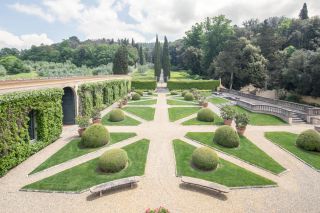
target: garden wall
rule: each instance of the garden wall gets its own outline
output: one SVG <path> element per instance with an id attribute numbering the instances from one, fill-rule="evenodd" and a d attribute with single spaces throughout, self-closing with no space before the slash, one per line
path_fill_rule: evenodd
<path id="1" fill-rule="evenodd" d="M 170 80 L 167 82 L 167 86 L 169 90 L 181 90 L 194 88 L 202 90 L 209 90 L 216 91 L 217 89 L 220 85 L 220 81 L 218 80 Z"/>
<path id="2" fill-rule="evenodd" d="M 26 159 L 31 155 L 38 151 L 57 139 L 60 135 L 62 131 L 62 106 L 61 102 L 63 94 L 63 89 L 46 89 L 42 90 L 10 93 L 0 96 L 0 176 L 2 176 L 10 169 L 14 167 Z M 31 144 L 28 129 L 29 116 L 28 115 L 31 110 L 35 112 L 37 142 Z"/>

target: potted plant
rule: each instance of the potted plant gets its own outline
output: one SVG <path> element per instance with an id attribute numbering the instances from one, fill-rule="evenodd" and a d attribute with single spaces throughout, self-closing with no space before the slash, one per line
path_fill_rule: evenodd
<path id="1" fill-rule="evenodd" d="M 200 106 L 205 107 L 205 109 L 208 105 L 208 102 L 206 97 L 202 96 L 203 97 L 200 97 L 198 101 Z"/>
<path id="2" fill-rule="evenodd" d="M 122 100 L 118 102 L 118 108 L 122 109 L 120 108 L 122 108 L 124 104 Z"/>
<path id="3" fill-rule="evenodd" d="M 121 102 L 122 102 L 123 105 L 127 105 L 128 101 L 128 97 L 124 97 L 126 98 L 123 98 Z"/>
<path id="4" fill-rule="evenodd" d="M 153 209 L 148 208 L 145 212 L 148 213 L 169 213 L 169 210 L 161 206 L 159 208 Z"/>
<path id="5" fill-rule="evenodd" d="M 235 116 L 235 118 L 236 128 L 239 135 L 243 135 L 249 122 L 249 118 L 247 113 L 237 113 Z"/>
<path id="6" fill-rule="evenodd" d="M 97 107 L 93 109 L 92 116 L 92 122 L 95 123 L 101 123 L 101 115 L 100 108 Z"/>
<path id="7" fill-rule="evenodd" d="M 78 129 L 78 133 L 80 137 L 81 137 L 83 133 L 90 124 L 90 120 L 89 122 L 90 118 L 87 116 L 77 116 L 76 118 L 76 122 L 79 127 Z"/>
<path id="8" fill-rule="evenodd" d="M 232 121 L 234 118 L 235 114 L 235 110 L 230 106 L 225 106 L 221 108 L 220 111 L 221 116 L 224 120 L 224 124 L 227 125 L 231 126 L 232 122 Z"/>

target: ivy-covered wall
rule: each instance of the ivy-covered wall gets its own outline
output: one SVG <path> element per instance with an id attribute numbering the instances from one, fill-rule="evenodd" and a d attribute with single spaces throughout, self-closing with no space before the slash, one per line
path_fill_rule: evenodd
<path id="1" fill-rule="evenodd" d="M 63 95 L 63 89 L 46 89 L 42 90 L 10 93 L 0 96 L 0 176 L 2 176 L 10 169 L 14 167 L 26 159 L 31 155 L 43 148 L 58 138 L 62 131 L 62 119 L 63 117 L 61 100 Z M 35 111 L 37 141 L 33 143 L 30 143 L 28 128 L 29 117 L 28 115 L 31 110 Z"/>
<path id="2" fill-rule="evenodd" d="M 91 116 L 93 111 L 94 107 L 101 107 L 110 105 L 122 98 L 127 94 L 131 87 L 130 80 L 109 80 L 107 81 L 92 83 L 83 84 L 79 86 L 78 93 L 80 100 L 79 106 L 81 115 Z"/>

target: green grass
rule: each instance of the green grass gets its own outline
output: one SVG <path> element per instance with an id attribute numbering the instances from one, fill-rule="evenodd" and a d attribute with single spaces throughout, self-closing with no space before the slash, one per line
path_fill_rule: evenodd
<path id="1" fill-rule="evenodd" d="M 153 80 L 155 79 L 154 74 L 154 69 L 149 69 L 144 73 L 139 73 L 138 71 L 134 71 L 131 75 L 134 81 L 135 80 Z"/>
<path id="2" fill-rule="evenodd" d="M 62 163 L 72 159 L 86 154 L 97 150 L 102 148 L 103 147 L 94 148 L 90 148 L 82 147 L 80 142 L 81 138 L 76 138 L 71 141 L 46 160 L 46 161 L 41 164 L 34 170 L 29 174 L 33 174 L 37 172 L 38 172 L 51 167 Z M 105 146 L 108 146 L 114 144 L 132 137 L 136 136 L 136 133 L 110 133 L 110 142 Z"/>
<path id="3" fill-rule="evenodd" d="M 226 99 L 218 97 L 212 97 L 214 98 L 210 98 L 207 100 L 213 104 L 221 104 L 230 102 Z"/>
<path id="4" fill-rule="evenodd" d="M 198 105 L 197 103 L 188 101 L 184 101 L 169 99 L 167 99 L 167 104 L 170 105 Z"/>
<path id="5" fill-rule="evenodd" d="M 102 124 L 104 125 L 111 126 L 136 126 L 140 124 L 141 122 L 134 119 L 129 116 L 126 115 L 124 120 L 122 121 L 117 122 L 113 122 L 109 121 L 109 115 L 110 113 L 106 114 L 108 115 L 103 116 L 102 120 Z"/>
<path id="6" fill-rule="evenodd" d="M 197 118 L 196 117 L 182 123 L 182 125 L 223 125 L 224 123 L 223 119 L 217 115 L 215 113 L 214 120 L 213 122 L 206 122 L 197 120 Z"/>
<path id="7" fill-rule="evenodd" d="M 33 72 L 25 73 L 21 73 L 13 75 L 8 75 L 1 77 L 0 76 L 0 80 L 10 80 L 25 79 L 35 79 L 39 78 L 38 73 L 34 71 Z"/>
<path id="8" fill-rule="evenodd" d="M 23 187 L 23 189 L 41 190 L 54 191 L 65 191 L 76 192 L 84 190 L 96 185 L 106 182 L 112 181 L 118 179 L 134 176 L 140 176 L 144 174 L 149 144 L 149 140 L 143 139 L 127 146 L 122 149 L 126 150 L 129 158 L 129 162 L 128 167 L 121 171 L 117 173 L 104 173 L 99 171 L 98 166 L 98 158 L 89 161 L 44 179 Z"/>
<path id="9" fill-rule="evenodd" d="M 128 105 L 155 105 L 157 103 L 157 99 L 151 99 L 153 100 L 149 100 L 135 101 L 130 101 L 129 100 Z"/>
<path id="10" fill-rule="evenodd" d="M 154 120 L 155 110 L 155 108 L 151 107 L 124 107 L 123 110 L 130 113 L 135 115 L 145 120 L 150 121 Z"/>
<path id="11" fill-rule="evenodd" d="M 193 114 L 199 111 L 200 107 L 171 107 L 173 108 L 168 108 L 169 116 L 169 120 L 172 122 L 183 118 Z"/>
<path id="12" fill-rule="evenodd" d="M 275 116 L 261 113 L 257 113 L 251 112 L 241 107 L 237 106 L 231 106 L 238 112 L 246 112 L 248 115 L 250 119 L 250 120 L 249 124 L 252 125 L 260 126 L 264 126 L 271 125 L 269 126 L 278 125 L 283 125 L 287 124 L 286 122 L 279 118 Z"/>
<path id="13" fill-rule="evenodd" d="M 209 181 L 214 182 L 230 187 L 254 186 L 273 185 L 277 184 L 270 180 L 258 175 L 238 166 L 221 158 L 219 160 L 219 165 L 217 169 L 212 171 L 202 171 L 195 168 L 191 165 L 191 157 L 193 152 L 196 147 L 188 144 L 180 140 L 174 140 L 173 143 L 176 161 L 177 175 L 180 176 L 187 176 L 202 179 Z"/>
<path id="14" fill-rule="evenodd" d="M 178 71 L 171 71 L 170 74 L 170 79 L 173 80 L 180 80 L 195 79 L 196 77 L 196 76 L 189 74 L 190 73 L 185 70 L 180 70 Z"/>
<path id="15" fill-rule="evenodd" d="M 298 136 L 297 134 L 286 132 L 266 132 L 265 135 L 266 138 L 277 145 L 288 151 L 297 157 L 301 159 L 312 166 L 313 167 L 318 170 L 320 170 L 320 152 L 307 151 L 300 148 L 296 146 L 296 140 Z"/>
<path id="16" fill-rule="evenodd" d="M 227 148 L 220 145 L 214 142 L 214 133 L 208 132 L 190 132 L 186 134 L 186 137 L 196 141 L 200 142 L 216 149 L 237 157 L 243 160 L 252 164 L 270 171 L 276 174 L 282 173 L 285 169 L 278 163 L 244 136 L 240 136 L 240 146 L 236 148 Z"/>

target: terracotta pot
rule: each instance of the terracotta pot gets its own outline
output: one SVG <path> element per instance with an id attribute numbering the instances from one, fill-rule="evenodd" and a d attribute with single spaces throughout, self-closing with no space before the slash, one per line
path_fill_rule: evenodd
<path id="1" fill-rule="evenodd" d="M 79 128 L 78 131 L 79 136 L 82 137 L 83 132 L 87 129 L 85 128 Z"/>
<path id="2" fill-rule="evenodd" d="M 201 105 L 205 108 L 208 107 L 208 103 L 206 103 L 208 102 L 204 103 Z"/>
<path id="3" fill-rule="evenodd" d="M 101 118 L 94 118 L 92 122 L 93 122 L 93 124 L 101 123 Z"/>
<path id="4" fill-rule="evenodd" d="M 225 119 L 224 121 L 224 125 L 228 125 L 231 126 L 233 120 L 231 119 Z"/>
<path id="5" fill-rule="evenodd" d="M 246 129 L 246 127 L 238 127 L 236 128 L 239 135 L 244 135 L 244 133 Z"/>

